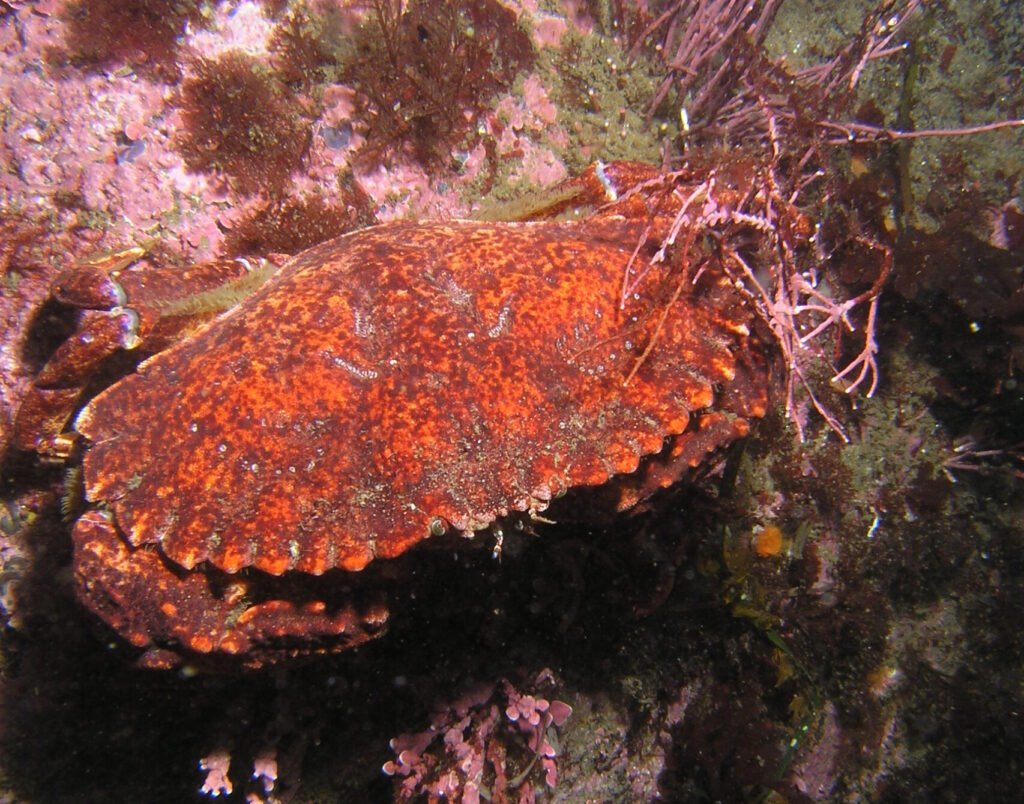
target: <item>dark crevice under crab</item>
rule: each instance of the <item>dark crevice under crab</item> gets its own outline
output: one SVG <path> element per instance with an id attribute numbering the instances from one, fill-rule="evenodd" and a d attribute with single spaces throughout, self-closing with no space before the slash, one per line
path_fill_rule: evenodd
<path id="1" fill-rule="evenodd" d="M 633 509 L 736 439 L 767 409 L 768 370 L 752 307 L 723 266 L 722 236 L 756 263 L 762 234 L 728 213 L 698 224 L 686 206 L 738 210 L 755 197 L 756 169 L 739 159 L 714 179 L 715 197 L 698 197 L 708 172 L 693 168 L 666 175 L 636 163 L 597 164 L 536 202 L 523 222 L 395 222 L 356 231 L 298 254 L 235 307 L 182 336 L 198 319 L 210 319 L 219 287 L 251 283 L 251 266 L 234 260 L 195 266 L 160 284 L 158 271 L 131 268 L 132 252 L 60 277 L 56 294 L 88 310 L 80 331 L 59 348 L 22 404 L 14 443 L 62 457 L 81 448 L 85 509 L 73 529 L 75 584 L 81 602 L 139 650 L 144 665 L 250 666 L 357 645 L 383 632 L 389 614 L 372 572 L 431 537 L 469 536 L 505 522 Z M 92 369 L 114 351 L 147 348 L 156 354 L 89 401 L 66 428 Z"/>

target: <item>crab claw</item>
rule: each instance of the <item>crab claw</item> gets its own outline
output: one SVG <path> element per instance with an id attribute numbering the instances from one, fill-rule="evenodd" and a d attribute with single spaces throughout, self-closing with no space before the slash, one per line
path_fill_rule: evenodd
<path id="1" fill-rule="evenodd" d="M 125 635 L 132 645 L 143 650 L 138 663 L 144 667 L 166 668 L 183 663 L 208 669 L 245 656 L 243 664 L 258 665 L 307 653 L 326 653 L 347 649 L 378 636 L 387 623 L 388 613 L 380 604 L 357 608 L 353 605 L 328 606 L 318 599 L 300 603 L 277 599 L 254 600 L 260 593 L 260 575 L 250 572 L 245 578 L 221 573 L 192 573 L 173 568 L 158 550 L 150 547 L 133 548 L 122 539 L 109 515 L 102 511 L 89 511 L 80 518 L 75 527 L 74 577 L 79 597 L 95 614 Z"/>

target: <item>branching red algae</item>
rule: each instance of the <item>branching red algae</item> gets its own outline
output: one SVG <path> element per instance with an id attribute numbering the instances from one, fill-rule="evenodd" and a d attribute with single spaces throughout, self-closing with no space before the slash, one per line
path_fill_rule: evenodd
<path id="1" fill-rule="evenodd" d="M 298 198 L 291 197 L 270 199 L 227 232 L 222 250 L 225 254 L 240 255 L 264 255 L 270 253 L 293 254 L 350 231 L 376 222 L 372 201 L 354 181 L 342 189 L 342 198 L 337 202 L 328 202 L 318 195 Z"/>
<path id="2" fill-rule="evenodd" d="M 190 0 L 79 0 L 67 4 L 60 13 L 66 25 L 66 58 L 77 64 L 114 68 L 127 64 L 143 74 L 175 79 L 180 71 L 176 61 L 179 37 L 183 34 L 186 23 L 201 23 L 200 3 Z"/>
<path id="3" fill-rule="evenodd" d="M 227 51 L 215 59 L 200 58 L 193 64 L 192 73 L 183 83 L 179 94 L 184 126 L 175 143 L 191 170 L 223 173 L 240 192 L 278 191 L 288 182 L 291 172 L 298 168 L 308 143 L 309 131 L 298 103 L 285 86 L 261 60 L 244 51 Z"/>
<path id="4" fill-rule="evenodd" d="M 529 69 L 535 56 L 528 35 L 520 28 L 514 13 L 494 0 L 437 4 L 421 0 L 404 4 L 388 0 L 374 0 L 366 22 L 356 31 L 354 53 L 342 69 L 342 78 L 358 91 L 359 114 L 366 125 L 365 157 L 387 156 L 408 149 L 426 166 L 441 164 L 450 158 L 452 149 L 473 132 L 479 119 L 497 90 L 510 87 L 519 70 Z"/>

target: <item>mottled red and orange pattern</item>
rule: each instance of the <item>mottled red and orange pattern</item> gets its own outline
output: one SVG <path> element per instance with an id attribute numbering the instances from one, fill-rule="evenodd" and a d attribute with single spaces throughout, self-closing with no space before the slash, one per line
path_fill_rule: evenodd
<path id="1" fill-rule="evenodd" d="M 768 376 L 749 305 L 724 272 L 714 249 L 699 239 L 680 237 L 662 260 L 653 260 L 683 196 L 649 170 L 617 165 L 568 185 L 583 199 L 600 193 L 592 183 L 641 180 L 616 201 L 577 219 L 498 223 L 463 221 L 385 224 L 348 234 L 297 255 L 257 292 L 194 335 L 145 362 L 83 408 L 75 427 L 89 444 L 84 457 L 84 491 L 93 510 L 75 530 L 79 587 L 87 604 L 136 645 L 175 643 L 193 652 L 241 654 L 266 649 L 265 633 L 290 640 L 291 651 L 307 636 L 337 635 L 340 645 L 363 642 L 387 617 L 372 605 L 363 618 L 326 612 L 315 599 L 300 603 L 287 592 L 253 593 L 254 578 L 299 578 L 360 571 L 373 561 L 397 557 L 433 535 L 480 531 L 510 516 L 536 516 L 564 492 L 596 491 L 610 510 L 630 509 L 748 430 L 748 421 L 765 413 Z M 237 595 L 215 590 L 203 596 L 194 578 L 216 573 Z M 271 625 L 250 633 L 255 608 Z M 643 264 L 624 294 L 626 267 Z"/>

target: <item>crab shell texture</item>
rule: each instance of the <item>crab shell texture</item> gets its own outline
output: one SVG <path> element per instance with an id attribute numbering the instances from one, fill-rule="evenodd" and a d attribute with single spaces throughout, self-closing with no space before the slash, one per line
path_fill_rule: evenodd
<path id="1" fill-rule="evenodd" d="M 618 509 L 628 509 L 700 464 L 708 453 L 747 433 L 749 419 L 764 415 L 768 375 L 749 306 L 727 278 L 717 255 L 691 238 L 690 253 L 650 262 L 687 190 L 671 194 L 651 168 L 618 164 L 576 180 L 643 186 L 645 181 L 659 189 L 627 191 L 585 217 L 567 221 L 390 223 L 356 231 L 298 254 L 253 295 L 194 335 L 157 355 L 95 398 L 77 417 L 76 428 L 86 439 L 84 486 L 89 508 L 74 530 L 77 588 L 84 603 L 161 667 L 175 656 L 231 655 L 252 666 L 310 651 L 341 650 L 380 634 L 388 613 L 379 602 L 327 604 L 308 589 L 341 584 L 371 563 L 396 558 L 433 535 L 476 532 L 506 517 L 535 515 L 567 491 L 596 490 Z M 625 271 L 640 243 L 634 264 L 648 266 L 643 278 L 622 301 Z"/>

